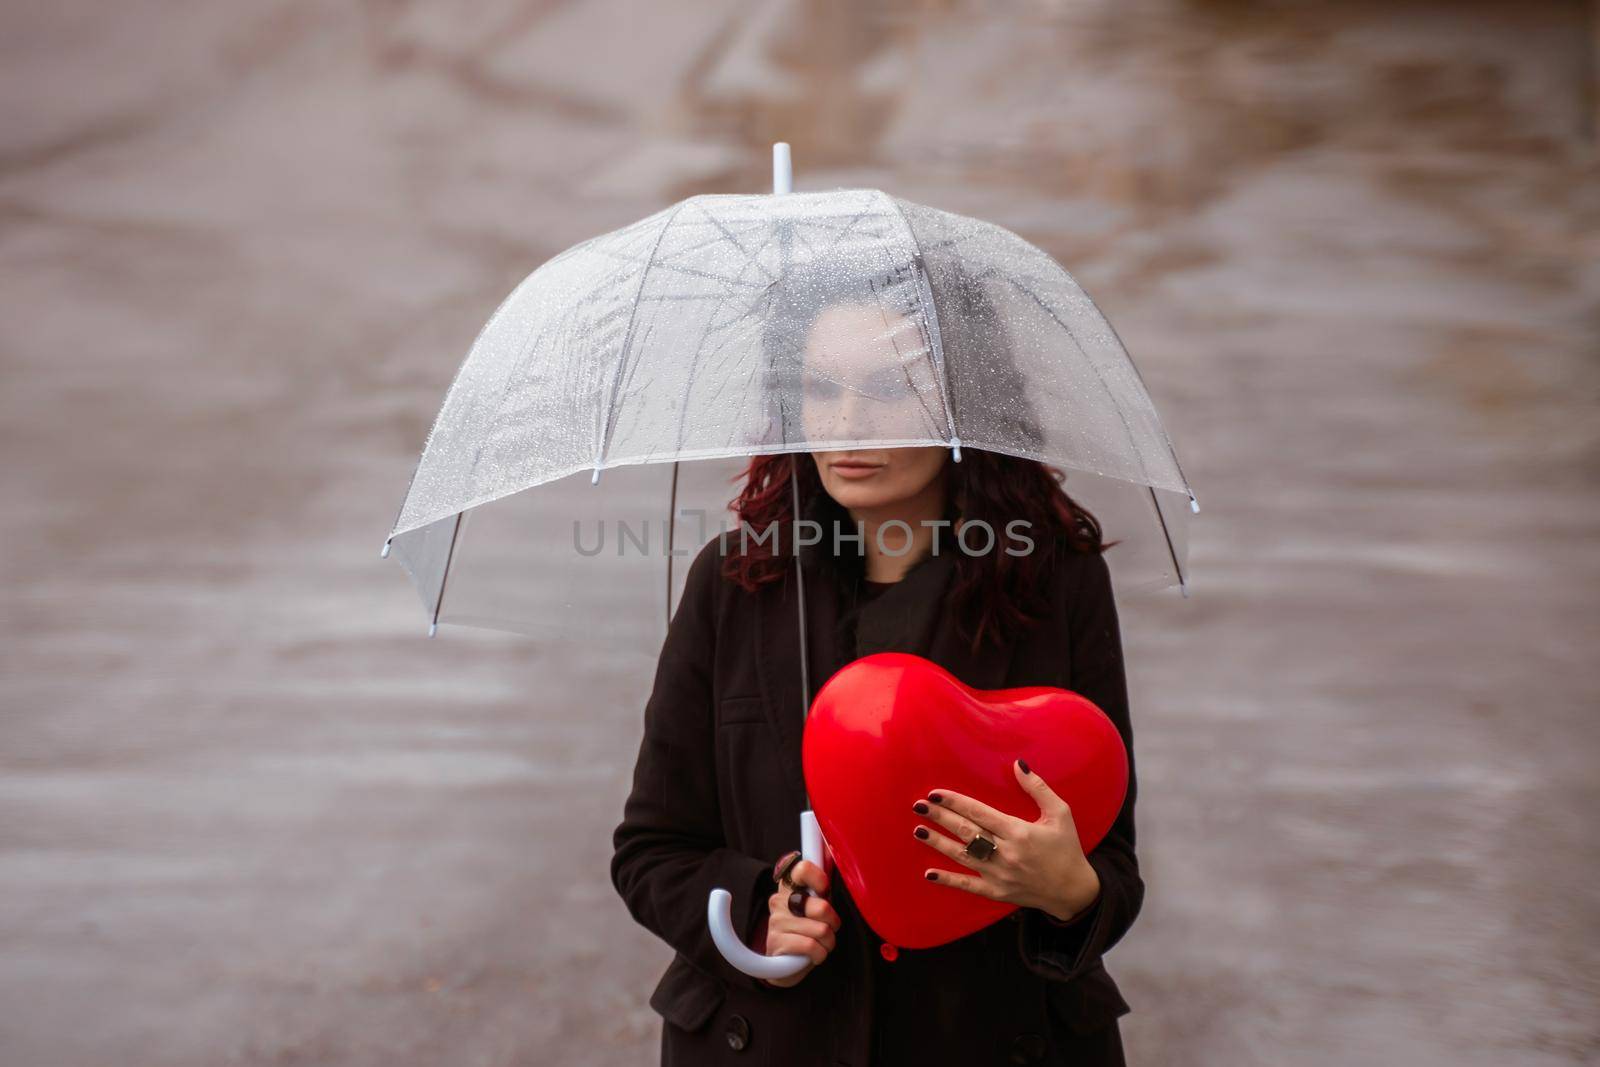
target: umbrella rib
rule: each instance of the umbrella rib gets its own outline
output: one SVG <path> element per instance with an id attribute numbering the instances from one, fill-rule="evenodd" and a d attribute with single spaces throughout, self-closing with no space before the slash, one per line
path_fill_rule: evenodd
<path id="1" fill-rule="evenodd" d="M 1185 578 L 1174 547 L 1171 536 L 1154 487 L 1146 486 L 1149 492 L 1159 520 L 1170 557 L 1174 565 L 1174 570 L 1182 590 L 1186 585 Z"/>
<path id="2" fill-rule="evenodd" d="M 1198 504 L 1194 494 L 1183 472 L 1173 443 L 1151 397 L 1152 413 L 1166 443 L 1169 455 L 1184 485 L 1192 507 L 1198 511 Z M 1115 327 L 1099 308 L 1091 296 L 1079 287 L 1084 299 L 1099 312 L 1122 351 L 1127 354 L 1127 349 Z M 1150 391 L 1136 363 L 1128 356 L 1127 361 L 1148 398 Z"/>
<path id="3" fill-rule="evenodd" d="M 508 371 L 490 418 L 496 418 L 502 414 L 506 399 L 513 389 L 515 376 L 529 352 L 533 351 L 548 333 L 564 328 L 576 315 L 577 305 L 573 304 L 564 309 L 560 315 L 552 318 L 546 326 L 533 333 L 520 347 L 518 359 Z M 479 438 L 469 470 L 475 475 L 490 440 L 486 435 Z"/>
<path id="4" fill-rule="evenodd" d="M 1039 295 L 1016 278 L 1001 274 L 1002 278 L 1034 300 L 1068 336 L 1086 363 L 1090 366 L 1123 426 L 1130 445 L 1143 473 L 1146 485 L 1152 484 L 1149 469 L 1126 415 L 1100 369 L 1081 344 L 1073 331 Z"/>
<path id="5" fill-rule="evenodd" d="M 465 512 L 461 511 L 456 514 L 450 545 L 441 579 L 439 592 L 435 603 L 432 621 L 430 627 L 430 637 L 436 632 L 446 587 L 454 556 L 463 516 Z"/>
<path id="6" fill-rule="evenodd" d="M 740 288 L 757 294 L 766 292 L 777 279 L 773 279 L 765 285 L 755 282 L 745 282 L 742 271 L 736 276 L 721 275 L 680 265 L 672 262 L 672 254 L 657 260 L 657 269 L 672 271 L 688 276 L 705 278 L 728 287 L 723 293 L 716 296 L 697 294 L 667 295 L 649 298 L 656 301 L 690 301 L 715 299 L 720 307 L 732 294 L 732 290 Z M 753 257 L 758 256 L 772 240 L 771 232 L 753 254 L 746 252 L 746 267 L 753 265 L 761 269 L 758 260 Z M 718 242 L 704 242 L 693 249 L 703 248 Z M 678 254 L 683 254 L 686 250 L 679 250 Z"/>
<path id="7" fill-rule="evenodd" d="M 804 575 L 800 547 L 798 543 L 798 522 L 800 518 L 800 500 L 797 469 L 799 460 L 795 454 L 789 453 L 792 519 L 791 540 L 794 555 L 797 601 L 802 720 L 808 717 L 811 700 L 811 691 L 809 677 L 809 657 Z M 809 794 L 807 790 L 806 807 L 810 807 Z"/>
<path id="8" fill-rule="evenodd" d="M 613 375 L 605 406 L 600 413 L 602 419 L 594 468 L 594 477 L 597 481 L 610 440 L 612 407 L 615 403 L 624 367 L 628 361 L 628 356 L 636 323 L 637 310 L 656 254 L 666 233 L 689 200 L 681 202 L 664 222 L 646 258 L 640 273 L 640 283 L 630 310 L 629 320 L 616 368 Z"/>
<path id="9" fill-rule="evenodd" d="M 693 293 L 675 295 L 666 294 L 644 298 L 640 302 L 669 302 L 711 299 L 720 299 L 732 295 L 731 290 L 738 289 L 757 294 L 764 292 L 771 286 L 772 282 L 763 285 L 758 282 L 747 282 L 740 276 L 728 276 L 682 266 L 663 260 L 657 260 L 655 270 L 675 273 L 689 277 L 703 278 L 721 284 L 730 290 L 716 297 Z M 760 265 L 752 260 L 749 265 Z"/>
<path id="10" fill-rule="evenodd" d="M 926 262 L 916 234 L 895 197 L 886 196 L 899 218 L 909 239 L 916 258 L 915 270 L 919 303 L 926 300 L 927 310 L 925 321 L 929 334 L 928 341 L 935 357 L 941 402 L 944 407 L 948 437 L 959 458 L 960 441 L 955 425 L 948 369 L 939 328 L 937 308 L 932 298 L 931 285 L 927 277 Z"/>
<path id="11" fill-rule="evenodd" d="M 468 356 L 458 367 L 445 393 L 444 399 L 426 437 L 390 534 L 385 543 L 386 551 L 405 514 L 418 474 L 444 418 L 452 397 L 466 375 L 471 355 L 494 325 L 521 294 L 531 288 L 536 276 L 554 263 L 595 242 L 599 238 L 592 238 L 560 254 L 525 277 L 500 304 L 480 329 L 468 351 Z"/>
<path id="12" fill-rule="evenodd" d="M 880 318 L 886 328 L 885 332 L 888 337 L 897 357 L 897 363 L 901 367 L 902 375 L 908 388 L 920 407 L 930 420 L 936 420 L 936 416 L 932 412 L 923 396 L 923 391 L 917 388 L 895 334 L 880 300 L 877 302 Z M 873 395 L 863 390 L 846 386 L 861 395 Z M 874 281 L 873 287 L 875 294 L 878 289 Z M 873 399 L 884 399 L 878 396 Z"/>
<path id="13" fill-rule="evenodd" d="M 719 219 L 701 207 L 702 215 L 723 234 L 725 240 L 739 250 L 746 258 L 747 262 L 755 266 L 766 276 L 769 283 L 777 280 L 772 274 L 763 267 L 750 251 L 745 248 Z"/>
<path id="14" fill-rule="evenodd" d="M 1018 281 L 1008 276 L 1001 274 L 1003 278 L 1035 300 L 1068 334 L 1094 370 L 1102 386 L 1110 396 L 1110 389 L 1099 369 L 1088 356 L 1071 330 L 1037 294 Z M 1119 347 L 1123 352 L 1136 377 L 1148 396 L 1149 391 L 1137 366 L 1130 357 L 1126 356 L 1127 350 L 1116 330 L 1095 302 L 1081 286 L 1076 286 L 1086 302 L 1100 314 L 1102 320 L 1110 330 Z M 1157 413 L 1155 417 L 1167 446 L 1168 453 L 1180 478 L 1184 484 L 1192 505 L 1197 508 L 1193 491 L 1189 490 L 1186 476 L 1184 475 L 1169 434 L 1167 432 L 1164 424 Z M 1113 396 L 1112 402 L 1122 420 L 1130 441 L 1139 460 L 1141 468 L 1145 473 L 1148 483 L 1149 477 L 1148 467 L 1140 450 L 1124 414 Z M 937 251 L 955 247 L 972 239 L 972 235 L 953 237 L 934 247 Z M 1065 270 L 1052 260 L 1050 260 L 1051 265 L 1065 274 Z M 1016 240 L 1022 240 L 1019 235 L 1007 231 L 1003 231 Z M 989 274 L 1001 273 L 990 271 Z M 1047 259 L 1049 254 L 1045 254 Z M 1004 229 L 999 227 L 995 229 Z"/>
<path id="15" fill-rule="evenodd" d="M 680 398 L 680 407 L 675 446 L 675 451 L 682 448 L 685 434 L 685 422 L 684 415 L 689 409 L 689 401 L 696 379 L 696 372 L 700 366 L 705 344 L 716 326 L 714 315 L 708 315 L 705 326 L 696 345 L 694 357 L 689 363 L 689 368 Z M 726 297 L 719 303 L 719 307 L 727 303 Z M 719 349 L 726 346 L 725 342 Z"/>
<path id="16" fill-rule="evenodd" d="M 734 289 L 742 286 L 752 291 L 763 291 L 765 287 L 745 282 L 741 277 L 731 277 L 695 270 L 672 263 L 670 255 L 656 258 L 666 231 L 676 220 L 677 212 L 673 213 L 658 235 L 645 269 L 645 273 L 652 269 L 662 269 L 688 275 L 702 277 L 718 282 L 727 287 L 723 294 L 714 298 L 718 308 L 727 305 Z M 615 431 L 615 410 L 619 397 L 625 393 L 639 362 L 636 358 L 629 366 L 626 374 L 615 379 L 606 411 L 607 421 L 600 449 L 601 459 Z M 768 242 L 764 240 L 753 255 L 713 216 L 701 206 L 702 215 L 722 232 L 726 240 L 744 255 L 746 267 L 753 266 L 771 278 L 755 257 Z M 641 277 L 639 292 L 635 299 L 634 310 L 641 304 L 680 299 L 676 297 L 643 297 L 646 278 Z M 630 318 L 629 336 L 624 345 L 623 359 L 626 364 L 634 325 Z M 710 330 L 709 325 L 697 346 L 697 354 Z M 680 207 L 687 206 L 692 200 L 683 203 Z"/>
<path id="17" fill-rule="evenodd" d="M 672 609 L 674 538 L 676 523 L 676 504 L 678 492 L 679 462 L 674 459 L 671 476 L 669 502 L 669 513 L 666 528 L 666 586 L 665 590 L 666 622 L 670 628 Z"/>
<path id="18" fill-rule="evenodd" d="M 620 398 L 626 395 L 643 358 L 637 358 L 628 364 L 625 374 L 614 395 L 617 399 L 614 403 L 614 407 L 620 407 Z M 639 346 L 642 353 L 648 344 L 648 340 L 653 330 L 655 323 L 652 319 L 640 341 Z M 612 436 L 614 436 L 617 423 L 623 418 L 620 414 L 614 414 L 612 425 Z"/>
<path id="19" fill-rule="evenodd" d="M 697 240 L 692 243 L 686 243 L 669 254 L 667 260 L 691 255 L 697 253 L 706 248 L 715 246 L 725 242 L 724 238 L 719 234 L 710 236 L 707 240 Z M 764 229 L 771 229 L 770 224 L 761 219 L 747 227 L 752 232 Z"/>
<path id="20" fill-rule="evenodd" d="M 689 362 L 689 371 L 680 400 L 683 412 L 688 410 L 689 395 L 692 391 L 706 343 L 712 333 L 722 331 L 738 324 L 744 316 L 736 313 L 725 322 L 717 323 L 716 312 L 731 306 L 734 293 L 725 290 L 722 294 L 690 297 L 650 298 L 656 300 L 700 299 L 714 301 L 714 305 L 705 317 L 705 325 L 697 342 L 693 358 Z M 732 287 L 740 283 L 740 279 L 721 277 L 705 272 L 695 272 Z M 685 431 L 683 420 L 680 415 L 677 432 L 677 446 L 681 449 Z M 712 351 L 714 355 L 726 349 L 729 341 L 725 341 Z M 770 236 L 757 250 L 757 255 L 770 241 Z M 658 266 L 673 269 L 667 262 L 659 261 Z M 631 370 L 627 379 L 631 384 L 632 376 Z"/>
<path id="21" fill-rule="evenodd" d="M 869 205 L 850 218 L 846 224 L 833 235 L 834 239 L 830 245 L 824 249 L 824 254 L 832 251 L 854 228 L 859 221 L 870 213 L 872 209 Z M 805 240 L 804 233 L 800 232 L 800 240 Z M 811 249 L 810 241 L 807 241 L 807 250 Z"/>
<path id="22" fill-rule="evenodd" d="M 657 270 L 675 273 L 687 276 L 704 278 L 727 285 L 742 287 L 754 292 L 759 292 L 765 287 L 761 284 L 756 282 L 745 282 L 740 279 L 729 277 L 678 265 L 663 261 L 659 261 L 655 264 Z"/>

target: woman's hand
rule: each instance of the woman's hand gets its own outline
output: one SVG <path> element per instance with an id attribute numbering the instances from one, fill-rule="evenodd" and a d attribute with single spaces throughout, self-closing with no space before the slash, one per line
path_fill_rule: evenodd
<path id="1" fill-rule="evenodd" d="M 1003 813 L 979 801 L 947 789 L 931 790 L 927 802 L 918 801 L 913 809 L 947 831 L 948 835 L 918 825 L 913 832 L 933 849 L 978 873 L 971 875 L 930 868 L 928 879 L 998 901 L 1040 909 L 1060 920 L 1070 920 L 1096 902 L 1100 888 L 1099 876 L 1084 854 L 1068 804 L 1020 759 L 1013 763 L 1014 775 L 1040 807 L 1040 817 L 1032 822 Z M 979 831 L 995 842 L 995 852 L 981 861 L 962 852 Z"/>
<path id="2" fill-rule="evenodd" d="M 781 883 L 769 899 L 769 914 L 765 928 L 764 946 L 758 933 L 754 948 L 766 955 L 802 954 L 809 958 L 810 964 L 794 975 L 780 979 L 763 980 L 767 985 L 786 988 L 796 985 L 832 952 L 836 944 L 836 935 L 842 923 L 834 908 L 823 896 L 806 894 Z M 789 879 L 797 885 L 811 888 L 820 895 L 828 891 L 828 875 L 823 869 L 802 859 L 790 870 Z M 793 912 L 796 908 L 803 912 L 799 916 Z"/>

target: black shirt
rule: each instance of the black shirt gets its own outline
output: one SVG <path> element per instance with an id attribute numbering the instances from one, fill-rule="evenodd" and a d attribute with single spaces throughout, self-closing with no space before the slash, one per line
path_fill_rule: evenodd
<path id="1" fill-rule="evenodd" d="M 873 599 L 894 586 L 895 582 L 880 582 L 864 579 L 861 583 L 861 597 L 862 601 Z"/>
<path id="2" fill-rule="evenodd" d="M 946 555 L 925 557 L 912 566 L 898 582 L 877 582 L 855 575 L 849 609 L 842 620 L 847 629 L 842 645 L 859 657 L 885 651 L 904 651 L 926 656 L 933 626 L 953 571 L 953 561 Z M 951 989 L 952 1004 L 942 1005 L 911 1002 L 909 990 L 929 987 L 924 975 L 901 974 L 908 969 L 919 971 L 928 966 L 927 952 L 900 952 L 892 962 L 875 949 L 872 953 L 874 1064 L 903 1063 L 906 1050 L 919 1048 L 927 1011 L 953 1010 L 962 990 Z M 932 951 L 943 958 L 972 952 L 975 940 Z M 981 981 L 981 970 L 972 967 L 973 979 Z"/>

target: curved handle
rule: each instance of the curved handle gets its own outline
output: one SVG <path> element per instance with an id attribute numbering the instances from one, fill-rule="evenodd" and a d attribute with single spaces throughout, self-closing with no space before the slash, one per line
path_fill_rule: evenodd
<path id="1" fill-rule="evenodd" d="M 732 896 L 726 889 L 714 888 L 709 895 L 707 910 L 708 923 L 714 943 L 727 961 L 738 970 L 753 977 L 769 980 L 788 977 L 798 973 L 810 964 L 809 958 L 803 954 L 761 955 L 746 945 L 734 929 L 731 916 Z M 823 865 L 823 838 L 813 811 L 807 810 L 801 813 L 802 858 L 820 867 Z"/>

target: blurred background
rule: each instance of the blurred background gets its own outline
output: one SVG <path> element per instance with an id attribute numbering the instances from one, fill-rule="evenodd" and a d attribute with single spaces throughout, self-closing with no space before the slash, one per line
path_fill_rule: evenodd
<path id="1" fill-rule="evenodd" d="M 1133 1064 L 1560 1064 L 1600 1062 L 1596 797 L 1600 559 L 1600 191 L 1596 8 L 1585 2 L 1337 4 L 1080 0 L 991 3 L 698 0 L 691 2 L 29 3 L 0 4 L 0 404 L 4 650 L 0 650 L 0 1064 L 649 1065 L 661 1022 L 645 1001 L 671 951 L 632 922 L 609 882 L 610 837 L 629 785 L 654 655 L 561 653 L 523 637 L 446 626 L 435 639 L 401 569 L 378 558 L 435 412 L 477 329 L 518 280 L 561 249 L 699 192 L 767 192 L 772 141 L 792 142 L 798 190 L 866 185 L 1010 227 L 1061 259 L 1117 325 L 1161 410 L 1204 511 L 1192 523 L 1192 593 L 1129 599 L 1121 608 L 1140 775 L 1139 846 L 1149 894 L 1141 920 L 1107 958 L 1134 1010 L 1121 1024 Z"/>

